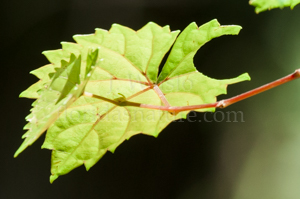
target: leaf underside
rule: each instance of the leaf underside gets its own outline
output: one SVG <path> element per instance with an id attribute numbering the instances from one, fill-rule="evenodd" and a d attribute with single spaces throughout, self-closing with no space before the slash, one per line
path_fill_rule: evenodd
<path id="1" fill-rule="evenodd" d="M 132 103 L 165 106 L 179 106 L 196 105 L 216 102 L 216 96 L 226 93 L 227 85 L 250 79 L 247 73 L 235 78 L 222 80 L 212 79 L 197 71 L 193 63 L 193 58 L 199 48 L 212 39 L 224 35 L 233 35 L 238 34 L 241 28 L 240 26 L 220 26 L 217 20 L 213 20 L 199 27 L 195 23 L 191 23 L 178 37 L 179 31 L 171 32 L 168 26 L 161 27 L 151 21 L 137 32 L 128 28 L 114 23 L 110 30 L 96 29 L 95 34 L 85 35 L 75 35 L 74 39 L 77 43 L 62 42 L 62 49 L 43 52 L 51 63 L 32 72 L 41 80 L 24 91 L 19 97 L 36 98 L 30 115 L 25 118 L 29 122 L 24 128 L 28 130 L 24 135 L 25 140 L 14 156 L 16 156 L 35 141 L 47 129 L 46 139 L 42 147 L 52 150 L 51 171 L 50 181 L 53 182 L 58 176 L 63 175 L 83 164 L 88 171 L 107 151 L 113 152 L 121 143 L 134 135 L 142 133 L 156 137 L 168 124 L 175 120 L 186 117 L 189 111 L 185 111 L 174 114 L 167 111 L 149 109 L 128 105 Z M 171 48 L 171 51 L 160 74 L 158 76 L 158 68 L 164 56 Z M 214 107 L 194 111 L 214 111 Z M 83 96 L 83 91 L 90 94 Z"/>
<path id="2" fill-rule="evenodd" d="M 258 13 L 268 10 L 270 10 L 276 8 L 281 8 L 281 9 L 285 7 L 289 7 L 292 9 L 298 4 L 300 3 L 300 0 L 251 0 L 249 1 L 250 5 L 255 6 L 255 12 Z"/>

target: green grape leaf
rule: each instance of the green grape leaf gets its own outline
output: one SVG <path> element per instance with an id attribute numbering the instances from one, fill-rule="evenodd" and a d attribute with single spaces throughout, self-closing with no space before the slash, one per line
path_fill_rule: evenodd
<path id="1" fill-rule="evenodd" d="M 140 133 L 157 137 L 162 130 L 171 122 L 181 118 L 185 118 L 189 111 L 175 112 L 164 111 L 159 109 L 144 108 L 139 105 L 143 104 L 154 106 L 179 106 L 196 105 L 216 102 L 216 96 L 226 93 L 227 85 L 251 79 L 246 73 L 231 79 L 219 80 L 210 78 L 197 71 L 193 63 L 193 57 L 199 48 L 212 39 L 224 35 L 237 35 L 242 27 L 233 25 L 221 27 L 217 20 L 213 20 L 199 27 L 195 23 L 191 23 L 178 37 L 179 31 L 170 31 L 169 26 L 160 27 L 152 21 L 137 31 L 114 23 L 110 30 L 96 29 L 95 34 L 85 35 L 75 35 L 74 39 L 77 43 L 62 42 L 62 50 L 48 53 L 47 57 L 55 66 L 56 73 L 52 75 L 50 81 L 41 79 L 51 86 L 58 85 L 60 92 L 52 102 L 52 106 L 58 107 L 61 103 L 71 102 L 60 113 L 56 118 L 52 120 L 47 132 L 45 141 L 42 147 L 52 150 L 50 182 L 52 182 L 61 175 L 67 174 L 76 167 L 84 165 L 88 171 L 107 151 L 113 152 L 123 142 L 133 136 Z M 158 77 L 158 69 L 163 57 L 172 48 L 171 52 Z M 194 110 L 199 112 L 208 111 L 215 111 L 214 107 Z M 42 89 L 42 92 L 37 91 L 40 100 L 48 93 Z M 36 88 L 28 88 L 32 94 L 35 98 Z M 74 84 L 80 87 L 80 92 L 74 91 Z M 68 99 L 69 94 L 77 96 L 72 100 Z M 92 54 L 90 49 L 98 49 L 97 53 Z M 63 83 L 57 81 L 68 78 L 68 81 Z M 85 80 L 84 86 L 80 86 L 83 80 Z M 93 74 L 87 79 L 87 74 Z M 75 67 L 77 63 L 80 67 Z"/>
<path id="2" fill-rule="evenodd" d="M 276 8 L 281 8 L 281 9 L 285 7 L 289 7 L 292 9 L 298 4 L 300 3 L 300 0 L 250 0 L 249 3 L 250 5 L 255 6 L 255 12 L 258 13 L 268 10 L 270 10 Z"/>

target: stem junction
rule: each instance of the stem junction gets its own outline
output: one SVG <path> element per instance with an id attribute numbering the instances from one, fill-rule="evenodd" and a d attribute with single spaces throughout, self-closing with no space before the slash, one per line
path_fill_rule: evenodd
<path id="1" fill-rule="evenodd" d="M 211 108 L 224 108 L 235 103 L 253 96 L 268 90 L 296 79 L 300 77 L 300 69 L 296 69 L 295 72 L 284 77 L 269 83 L 236 96 L 213 103 L 196 105 L 184 106 L 170 106 L 170 105 L 164 95 L 161 91 L 158 86 L 155 85 L 154 88 L 155 91 L 163 102 L 164 106 L 160 106 L 154 105 L 144 104 L 133 102 L 127 101 L 119 102 L 99 96 L 86 92 L 83 93 L 84 96 L 92 97 L 107 101 L 111 103 L 115 104 L 119 106 L 132 106 L 150 109 L 168 111 L 171 113 L 177 113 L 183 111 L 190 111 L 198 109 Z"/>

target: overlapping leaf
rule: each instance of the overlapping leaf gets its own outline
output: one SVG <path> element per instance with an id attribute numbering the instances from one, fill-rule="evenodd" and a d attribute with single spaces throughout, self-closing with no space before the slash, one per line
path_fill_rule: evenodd
<path id="1" fill-rule="evenodd" d="M 81 64 L 80 74 L 85 74 L 88 66 L 95 65 L 92 75 L 85 86 L 85 94 L 75 99 L 59 116 L 48 129 L 45 142 L 42 147 L 53 150 L 52 155 L 52 164 L 50 181 L 53 182 L 58 176 L 63 175 L 83 164 L 89 169 L 108 151 L 114 152 L 121 143 L 132 136 L 141 133 L 156 136 L 172 121 L 181 118 L 185 118 L 188 112 L 172 113 L 165 111 L 142 108 L 132 104 L 143 104 L 163 106 L 183 106 L 210 103 L 215 102 L 218 95 L 225 94 L 227 85 L 250 79 L 248 75 L 244 74 L 236 78 L 223 80 L 212 79 L 198 72 L 193 63 L 193 58 L 198 49 L 211 39 L 228 34 L 237 34 L 242 27 L 236 26 L 221 26 L 215 19 L 199 27 L 194 23 L 190 24 L 180 35 L 177 39 L 178 31 L 170 32 L 169 26 L 161 27 L 154 23 L 149 23 L 137 32 L 115 23 L 109 31 L 97 29 L 95 34 L 74 36 L 76 43 L 62 43 L 63 52 L 68 56 L 74 54 L 78 58 L 87 57 L 89 49 L 99 49 L 99 54 L 93 64 L 82 64 L 89 61 L 83 60 L 77 62 Z M 174 43 L 174 45 L 160 75 L 158 77 L 158 68 L 163 58 Z M 68 99 L 68 95 L 61 95 L 55 99 L 62 99 L 58 103 Z M 63 56 L 57 57 L 51 59 L 58 63 Z M 72 89 L 68 88 L 61 93 L 72 93 Z M 215 111 L 210 108 L 195 111 Z M 60 70 L 51 78 L 54 80 Z M 43 92 L 38 100 L 43 98 Z M 63 58 L 69 60 L 67 56 Z"/>
<path id="2" fill-rule="evenodd" d="M 276 8 L 281 8 L 281 9 L 285 7 L 290 7 L 292 9 L 298 4 L 300 3 L 300 0 L 251 0 L 249 1 L 250 5 L 251 5 L 255 6 L 255 10 L 257 13 Z"/>
<path id="3" fill-rule="evenodd" d="M 15 157 L 40 137 L 59 116 L 62 112 L 80 96 L 89 78 L 92 67 L 85 67 L 88 69 L 86 76 L 84 76 L 82 81 L 80 81 L 81 59 L 81 55 L 77 58 L 71 53 L 69 62 L 62 60 L 60 69 L 58 67 L 56 72 L 50 80 L 49 76 L 54 68 L 53 65 L 47 65 L 31 73 L 35 74 L 42 79 L 34 85 L 39 85 L 29 87 L 27 90 L 21 93 L 20 97 L 26 96 L 30 98 L 39 97 L 33 104 L 33 107 L 30 114 L 25 118 L 29 123 L 23 129 L 29 130 L 22 136 L 25 140 L 15 154 Z M 98 50 L 89 53 L 88 60 L 93 59 L 89 64 L 94 64 L 98 54 Z"/>

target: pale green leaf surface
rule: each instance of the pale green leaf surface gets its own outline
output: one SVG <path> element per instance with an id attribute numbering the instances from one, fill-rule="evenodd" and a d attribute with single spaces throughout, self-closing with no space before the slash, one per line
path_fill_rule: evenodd
<path id="1" fill-rule="evenodd" d="M 193 63 L 193 58 L 199 48 L 212 39 L 220 36 L 225 35 L 232 34 L 230 35 L 238 34 L 242 27 L 238 26 L 220 26 L 217 20 L 213 20 L 199 27 L 195 23 L 191 23 L 180 35 L 176 41 L 166 62 L 158 79 L 158 83 L 166 79 L 166 78 L 170 78 L 187 73 L 191 72 L 196 71 L 196 69 Z"/>
<path id="2" fill-rule="evenodd" d="M 270 10 L 276 8 L 281 8 L 281 9 L 285 7 L 289 7 L 292 9 L 298 4 L 300 3 L 300 0 L 251 0 L 249 1 L 250 5 L 255 6 L 255 12 L 258 13 L 268 10 Z"/>
<path id="3" fill-rule="evenodd" d="M 37 99 L 39 96 L 38 91 L 39 91 L 44 88 L 44 87 L 50 80 L 50 74 L 55 72 L 53 64 L 49 64 L 44 66 L 30 72 L 32 74 L 39 78 L 40 80 L 31 86 L 20 94 L 19 97 L 23 97 Z"/>
<path id="4" fill-rule="evenodd" d="M 67 70 L 62 70 L 64 64 L 58 59 L 71 60 L 65 54 L 81 57 L 81 65 L 80 74 L 86 74 L 90 65 L 95 65 L 92 74 L 88 80 L 80 75 L 80 79 L 86 79 L 85 95 L 79 96 L 64 110 L 48 129 L 45 141 L 42 147 L 52 150 L 51 183 L 59 176 L 63 175 L 83 164 L 89 169 L 108 151 L 114 152 L 120 144 L 134 135 L 142 133 L 156 137 L 171 121 L 186 117 L 189 110 L 175 114 L 165 111 L 148 109 L 130 105 L 134 103 L 163 106 L 164 104 L 154 87 L 161 90 L 171 106 L 183 106 L 216 102 L 216 96 L 226 93 L 227 85 L 250 79 L 247 74 L 231 79 L 221 80 L 212 79 L 198 72 L 193 64 L 193 57 L 198 49 L 204 44 L 213 38 L 229 34 L 237 34 L 242 27 L 236 26 L 220 26 L 217 20 L 213 20 L 198 28 L 195 23 L 190 24 L 177 39 L 178 31 L 171 32 L 168 26 L 161 27 L 151 22 L 138 31 L 134 31 L 118 24 L 114 24 L 109 31 L 97 29 L 95 34 L 74 36 L 76 43 L 62 43 L 62 50 L 48 54 L 48 59 L 60 66 L 56 70 L 60 76 L 54 75 L 53 79 L 59 79 L 68 71 L 76 70 L 76 75 L 79 70 L 74 68 Z M 164 56 L 176 40 L 174 45 L 161 74 L 157 80 L 159 66 Z M 99 49 L 98 56 L 88 53 L 90 49 Z M 77 83 L 78 79 L 69 77 L 72 81 Z M 214 109 L 205 109 L 200 111 L 214 111 Z M 53 53 L 57 53 L 59 58 L 55 58 Z M 65 93 L 69 92 L 70 88 L 68 88 Z M 70 62 L 67 66 L 71 66 Z"/>
<path id="5" fill-rule="evenodd" d="M 77 59 L 72 53 L 71 55 L 70 62 L 62 64 L 61 70 L 64 69 L 59 76 L 53 76 L 52 80 L 49 86 L 44 89 L 45 90 L 40 90 L 41 96 L 33 103 L 33 107 L 31 111 L 31 114 L 26 117 L 26 119 L 29 123 L 23 128 L 29 130 L 21 137 L 25 139 L 22 144 L 16 152 L 15 157 L 40 137 L 59 116 L 62 112 L 80 96 L 83 89 L 87 83 L 90 74 L 86 74 L 86 80 L 81 83 L 79 79 L 80 71 L 81 60 L 80 55 Z M 95 59 L 94 54 L 98 55 L 98 50 L 91 53 L 93 57 L 94 61 L 89 61 L 90 64 L 95 63 Z M 89 67 L 91 73 L 92 67 Z"/>

